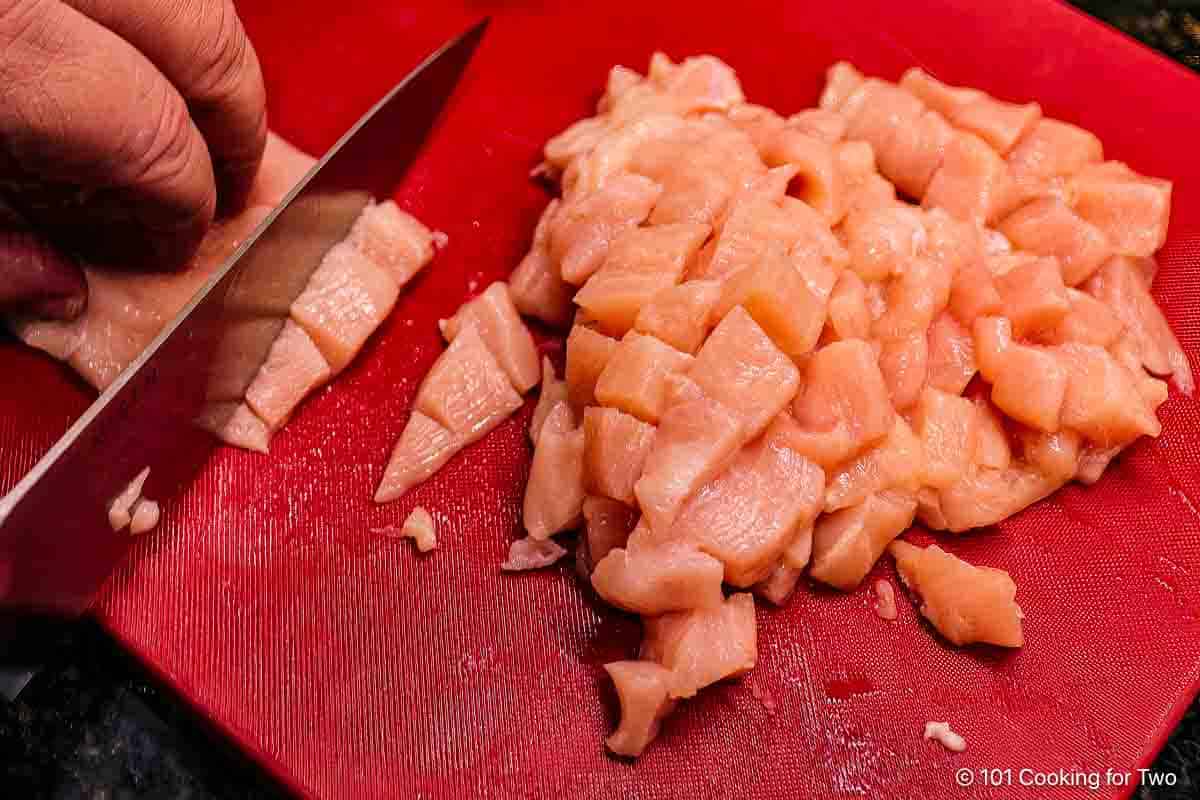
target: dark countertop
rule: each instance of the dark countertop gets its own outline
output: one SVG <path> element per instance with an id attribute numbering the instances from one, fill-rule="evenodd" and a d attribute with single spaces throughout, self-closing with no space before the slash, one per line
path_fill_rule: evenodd
<path id="1" fill-rule="evenodd" d="M 62 627 L 50 637 L 45 666 L 13 704 L 0 699 L 0 797 L 108 800 L 140 798 L 206 799 L 281 798 L 287 794 L 259 769 L 212 732 L 181 701 L 116 645 L 95 623 L 87 620 Z M 1200 0 L 1075 0 L 1075 4 L 1191 67 L 1200 71 Z M 1180 776 L 1176 788 L 1138 789 L 1138 800 L 1182 800 L 1200 797 L 1200 702 L 1194 703 L 1154 763 L 1155 772 L 1171 772 Z"/>

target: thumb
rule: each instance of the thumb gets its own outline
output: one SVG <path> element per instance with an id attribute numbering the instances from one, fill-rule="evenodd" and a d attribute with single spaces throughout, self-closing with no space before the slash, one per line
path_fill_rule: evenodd
<path id="1" fill-rule="evenodd" d="M 78 317 L 87 306 L 87 284 L 79 265 L 70 257 L 57 250 L 0 201 L 0 314 L 19 313 L 41 318 L 68 320 Z"/>

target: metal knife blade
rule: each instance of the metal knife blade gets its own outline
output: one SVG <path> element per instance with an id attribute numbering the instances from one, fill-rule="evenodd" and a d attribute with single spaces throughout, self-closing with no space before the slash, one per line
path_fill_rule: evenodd
<path id="1" fill-rule="evenodd" d="M 108 522 L 108 504 L 144 466 L 152 467 L 145 496 L 166 500 L 186 487 L 204 463 L 215 442 L 192 424 L 205 399 L 214 353 L 236 314 L 230 304 L 262 301 L 285 312 L 326 249 L 343 236 L 369 196 L 389 197 L 414 159 L 476 49 L 489 22 L 485 19 L 438 50 L 396 85 L 347 132 L 243 243 L 188 305 L 101 396 L 0 503 L 0 610 L 11 620 L 14 612 L 65 615 L 82 613 L 129 547 L 129 532 L 113 532 Z M 3 628 L 0 624 L 0 655 L 4 650 Z"/>

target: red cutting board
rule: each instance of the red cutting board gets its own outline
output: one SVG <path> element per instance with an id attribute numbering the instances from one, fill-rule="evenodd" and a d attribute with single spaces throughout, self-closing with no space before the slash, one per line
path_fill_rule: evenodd
<path id="1" fill-rule="evenodd" d="M 1197 471 L 1200 404 L 1174 394 L 1163 409 L 1164 435 L 1139 444 L 1094 488 L 1071 487 L 998 528 L 944 541 L 967 560 L 1011 570 L 1026 617 L 1027 647 L 1017 652 L 949 649 L 931 634 L 906 601 L 893 625 L 876 618 L 867 590 L 844 596 L 808 586 L 787 609 L 759 611 L 760 664 L 749 678 L 712 688 L 671 716 L 658 743 L 636 764 L 608 758 L 600 741 L 616 722 L 616 703 L 600 664 L 632 653 L 639 635 L 637 621 L 603 607 L 576 579 L 571 567 L 506 577 L 497 568 L 514 536 L 528 460 L 527 408 L 399 503 L 377 508 L 369 500 L 389 450 L 405 423 L 418 381 L 441 349 L 434 321 L 517 264 L 547 195 L 526 177 L 547 137 L 590 111 L 611 64 L 644 68 L 655 47 L 674 56 L 712 51 L 737 67 L 750 99 L 788 113 L 815 102 L 825 66 L 840 57 L 893 79 L 910 64 L 1009 99 L 1037 98 L 1048 112 L 1097 131 L 1111 156 L 1175 182 L 1174 219 L 1156 290 L 1196 367 L 1200 362 L 1200 150 L 1195 144 L 1198 79 L 1068 8 L 1047 0 L 805 3 L 746 0 L 711 10 L 691 2 L 390 2 L 294 0 L 285 9 L 263 0 L 240 7 L 268 75 L 273 127 L 318 154 L 410 66 L 482 14 L 495 20 L 447 116 L 397 194 L 403 206 L 450 236 L 450 243 L 343 377 L 311 399 L 265 457 L 227 449 L 217 452 L 193 486 L 150 486 L 165 501 L 165 525 L 136 546 L 95 609 L 103 624 L 297 793 L 323 798 L 466 797 L 1108 798 L 1128 795 L 1136 783 L 1052 790 L 1018 785 L 1040 772 L 1126 772 L 1147 764 L 1194 695 L 1200 670 L 1200 475 Z M 12 390 L 0 392 L 0 485 L 10 486 L 92 397 L 58 365 L 4 342 L 0 360 Z M 369 529 L 400 522 L 416 503 L 431 509 L 439 524 L 439 549 L 426 557 Z M 953 755 L 920 738 L 926 720 L 948 720 L 970 742 L 966 753 Z M 1011 769 L 1013 786 L 983 786 L 982 768 Z M 972 770 L 973 787 L 956 787 L 959 768 Z M 756 697 L 766 693 L 778 708 L 772 717 Z"/>

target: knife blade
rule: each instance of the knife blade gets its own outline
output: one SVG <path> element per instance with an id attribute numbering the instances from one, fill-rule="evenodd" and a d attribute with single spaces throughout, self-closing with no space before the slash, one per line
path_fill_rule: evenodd
<path id="1" fill-rule="evenodd" d="M 128 531 L 113 532 L 107 520 L 111 500 L 145 467 L 151 467 L 145 496 L 166 500 L 184 489 L 199 471 L 216 443 L 192 424 L 204 403 L 219 343 L 246 302 L 287 310 L 328 247 L 342 238 L 369 197 L 389 197 L 437 121 L 487 28 L 487 18 L 440 48 L 405 77 L 354 124 L 240 246 L 191 301 L 0 503 L 0 621 L 29 613 L 69 616 L 84 611 L 131 544 Z M 255 359 L 247 359 L 247 383 L 271 344 L 268 338 Z M 4 631 L 0 628 L 0 653 L 4 653 Z"/>

